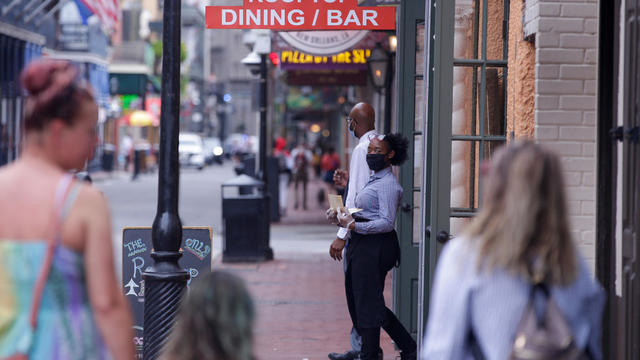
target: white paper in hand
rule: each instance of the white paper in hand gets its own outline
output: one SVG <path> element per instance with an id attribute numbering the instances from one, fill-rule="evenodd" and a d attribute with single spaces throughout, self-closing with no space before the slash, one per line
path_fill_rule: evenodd
<path id="1" fill-rule="evenodd" d="M 336 210 L 334 211 L 339 212 L 339 209 L 344 207 L 343 204 L 342 196 L 340 195 L 332 194 L 328 194 L 328 201 L 331 209 Z"/>
<path id="2" fill-rule="evenodd" d="M 332 194 L 328 194 L 328 201 L 331 209 L 336 210 L 334 211 L 339 212 L 339 209 L 344 208 L 342 197 L 341 195 Z M 350 209 L 345 209 L 351 214 L 352 214 L 356 212 L 362 211 L 362 209 L 356 208 L 348 208 Z"/>

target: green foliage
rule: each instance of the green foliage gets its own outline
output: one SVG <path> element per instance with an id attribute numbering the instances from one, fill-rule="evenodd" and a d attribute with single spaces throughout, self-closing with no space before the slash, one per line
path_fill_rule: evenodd
<path id="1" fill-rule="evenodd" d="M 151 45 L 154 53 L 155 58 L 159 60 L 162 56 L 163 47 L 162 42 L 161 40 L 156 40 L 158 41 L 154 41 Z M 185 61 L 187 57 L 187 50 L 186 46 L 184 42 L 181 42 L 180 47 L 180 59 L 181 63 Z"/>
<path id="2" fill-rule="evenodd" d="M 180 47 L 180 59 L 181 63 L 185 61 L 187 57 L 187 50 L 186 46 L 184 42 L 181 42 Z"/>

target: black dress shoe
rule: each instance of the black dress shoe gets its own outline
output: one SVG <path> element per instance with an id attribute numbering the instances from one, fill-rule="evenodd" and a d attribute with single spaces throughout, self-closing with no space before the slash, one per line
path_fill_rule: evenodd
<path id="1" fill-rule="evenodd" d="M 328 354 L 328 358 L 332 360 L 354 360 L 359 359 L 359 355 L 360 355 L 358 351 L 350 350 L 342 354 L 333 352 Z"/>

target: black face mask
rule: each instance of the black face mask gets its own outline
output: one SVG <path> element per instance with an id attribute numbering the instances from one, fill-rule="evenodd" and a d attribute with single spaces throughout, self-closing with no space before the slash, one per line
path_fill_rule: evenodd
<path id="1" fill-rule="evenodd" d="M 385 168 L 386 167 L 385 156 L 388 154 L 367 154 L 366 157 L 366 161 L 370 169 L 374 171 L 375 172 L 379 171 Z"/>

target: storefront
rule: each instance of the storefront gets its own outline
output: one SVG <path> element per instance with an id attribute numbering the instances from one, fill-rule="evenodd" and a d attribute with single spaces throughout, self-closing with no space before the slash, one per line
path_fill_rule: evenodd
<path id="1" fill-rule="evenodd" d="M 41 56 L 43 46 L 46 38 L 38 34 L 0 21 L 0 54 L 4 54 L 0 60 L 0 166 L 16 159 L 20 152 L 22 133 L 21 121 L 23 113 L 24 94 L 20 90 L 19 75 L 23 68 L 31 61 Z"/>
<path id="2" fill-rule="evenodd" d="M 640 335 L 640 251 L 637 243 L 640 226 L 640 128 L 638 101 L 638 86 L 640 82 L 636 68 L 640 60 L 638 50 L 640 46 L 638 24 L 640 13 L 640 6 L 636 1 L 617 0 L 612 3 L 600 2 L 600 50 L 598 101 L 598 156 L 597 235 L 597 277 L 608 292 L 608 301 L 603 322 L 603 345 L 605 358 L 629 360 L 640 358 L 640 345 L 637 340 Z"/>

